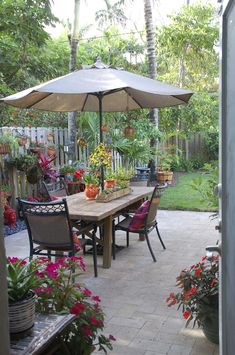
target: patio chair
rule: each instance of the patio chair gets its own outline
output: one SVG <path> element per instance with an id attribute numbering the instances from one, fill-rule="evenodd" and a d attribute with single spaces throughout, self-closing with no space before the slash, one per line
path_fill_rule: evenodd
<path id="1" fill-rule="evenodd" d="M 54 201 L 54 200 L 62 198 L 69 195 L 66 183 L 63 177 L 58 177 L 56 181 L 52 181 L 51 183 L 46 183 L 44 180 L 42 183 L 43 188 L 43 192 L 44 192 L 48 201 Z"/>
<path id="2" fill-rule="evenodd" d="M 134 215 L 127 215 L 127 217 L 113 227 L 113 257 L 115 260 L 115 231 L 121 230 L 126 232 L 126 240 L 127 248 L 129 245 L 129 234 L 134 233 L 144 235 L 150 252 L 154 262 L 156 262 L 156 258 L 152 249 L 149 238 L 149 233 L 156 229 L 157 234 L 163 249 L 167 249 L 166 248 L 163 242 L 158 228 L 158 224 L 156 218 L 158 206 L 160 201 L 159 192 L 159 188 L 160 187 L 156 186 L 153 192 L 150 200 L 146 200 L 136 212 Z"/>
<path id="3" fill-rule="evenodd" d="M 67 203 L 65 199 L 59 201 L 39 203 L 40 202 L 29 202 L 18 198 L 19 203 L 26 225 L 28 232 L 30 247 L 30 257 L 37 255 L 45 255 L 49 257 L 59 257 L 61 254 L 66 253 L 71 256 L 76 254 L 84 245 L 88 241 L 83 237 L 86 235 L 92 239 L 93 252 L 94 274 L 97 278 L 97 259 L 96 236 L 95 234 L 96 228 L 93 223 L 84 223 L 80 225 L 76 232 L 73 231 L 71 222 L 69 217 L 69 213 Z M 74 232 L 77 236 L 82 235 L 82 238 L 78 238 L 74 239 Z"/>

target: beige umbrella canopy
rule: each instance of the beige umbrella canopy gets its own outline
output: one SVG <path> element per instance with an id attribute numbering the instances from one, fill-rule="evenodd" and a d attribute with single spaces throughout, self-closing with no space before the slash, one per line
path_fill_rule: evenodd
<path id="1" fill-rule="evenodd" d="M 103 64 L 99 58 L 94 65 L 84 66 L 78 70 L 31 88 L 25 90 L 1 99 L 4 103 L 20 108 L 32 108 L 41 110 L 62 112 L 79 111 L 100 112 L 100 98 L 102 102 L 102 111 L 107 112 L 120 112 L 144 108 L 158 108 L 186 104 L 192 95 L 191 91 L 182 89 L 168 84 Z"/>
<path id="2" fill-rule="evenodd" d="M 78 111 L 99 112 L 100 122 L 100 141 L 103 142 L 102 121 L 102 112 L 120 112 L 144 108 L 158 108 L 178 105 L 187 104 L 193 93 L 189 91 L 167 84 L 111 66 L 105 65 L 99 58 L 95 64 L 84 66 L 78 70 L 31 88 L 25 90 L 1 99 L 0 101 L 19 108 L 34 109 L 59 112 L 70 112 Z"/>

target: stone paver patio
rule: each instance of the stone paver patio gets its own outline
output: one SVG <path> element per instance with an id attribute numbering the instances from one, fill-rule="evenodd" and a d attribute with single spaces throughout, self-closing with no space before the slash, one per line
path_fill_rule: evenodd
<path id="1" fill-rule="evenodd" d="M 137 235 L 130 235 L 130 247 L 124 249 L 117 254 L 116 260 L 112 262 L 112 268 L 103 270 L 101 256 L 98 261 L 98 279 L 93 278 L 93 268 L 90 256 L 84 256 L 87 263 L 87 272 L 82 278 L 93 292 L 101 297 L 101 304 L 105 312 L 105 334 L 111 334 L 118 339 L 114 343 L 114 350 L 108 354 L 119 355 L 161 355 L 165 354 L 172 355 L 215 355 L 219 354 L 219 347 L 207 341 L 200 329 L 185 328 L 185 321 L 176 307 L 167 308 L 165 301 L 169 293 L 174 290 L 175 278 L 183 268 L 187 267 L 200 260 L 205 253 L 205 247 L 216 243 L 218 235 L 214 228 L 216 222 L 210 218 L 211 214 L 185 211 L 166 211 L 160 210 L 158 215 L 159 229 L 167 249 L 163 251 L 154 231 L 149 235 L 158 261 L 154 264 L 145 242 L 139 241 Z M 29 249 L 26 230 L 5 238 L 5 243 L 7 255 L 23 257 L 28 256 Z M 117 233 L 117 243 L 125 245 L 124 233 Z"/>

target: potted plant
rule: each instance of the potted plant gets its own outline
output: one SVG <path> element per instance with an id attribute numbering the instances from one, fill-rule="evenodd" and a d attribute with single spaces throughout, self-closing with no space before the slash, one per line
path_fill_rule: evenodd
<path id="1" fill-rule="evenodd" d="M 16 166 L 17 170 L 27 172 L 27 170 L 33 166 L 37 165 L 38 161 L 37 157 L 33 154 L 22 154 L 14 158 L 11 158 L 8 162 L 9 166 L 10 165 Z"/>
<path id="2" fill-rule="evenodd" d="M 208 339 L 215 343 L 219 343 L 218 309 L 218 284 L 219 262 L 218 256 L 212 256 L 210 259 L 204 256 L 201 261 L 186 269 L 183 269 L 180 274 L 176 279 L 177 281 L 177 285 L 181 290 L 177 293 L 172 292 L 167 299 L 168 306 L 170 306 L 178 304 L 178 309 L 182 309 L 183 317 L 187 320 L 186 327 L 190 321 L 194 320 L 193 326 L 197 325 L 202 328 L 204 333 Z"/>
<path id="3" fill-rule="evenodd" d="M 130 180 L 135 174 L 134 170 L 132 169 L 123 168 L 119 168 L 113 173 L 117 185 L 122 187 L 123 188 L 124 188 L 129 186 Z"/>
<path id="4" fill-rule="evenodd" d="M 28 136 L 23 134 L 19 134 L 15 137 L 19 140 L 18 141 L 19 146 L 25 146 L 27 143 Z"/>
<path id="5" fill-rule="evenodd" d="M 36 274 L 36 270 L 38 269 L 36 260 L 32 260 L 29 264 L 25 260 L 19 259 L 15 257 L 8 257 L 7 262 L 7 279 L 8 287 L 9 309 L 9 327 L 10 333 L 17 333 L 22 332 L 29 329 L 33 326 L 34 322 L 35 310 L 35 294 L 34 289 L 38 287 L 42 282 Z"/>
<path id="6" fill-rule="evenodd" d="M 74 173 L 75 177 L 81 182 L 85 184 L 85 195 L 87 200 L 92 200 L 96 198 L 99 192 L 99 173 L 97 170 L 90 167 L 91 168 L 76 170 Z"/>
<path id="7" fill-rule="evenodd" d="M 15 148 L 16 150 L 18 147 L 18 141 L 16 137 L 14 137 L 10 132 L 8 133 L 4 133 L 4 135 L 0 135 L 0 154 L 8 154 L 12 151 L 11 150 Z"/>
<path id="8" fill-rule="evenodd" d="M 104 188 L 114 188 L 116 184 L 115 175 L 114 177 L 114 172 L 110 169 L 109 169 L 105 171 L 105 177 L 104 184 Z"/>
<path id="9" fill-rule="evenodd" d="M 49 143 L 47 146 L 47 155 L 50 157 L 55 155 L 56 153 L 56 145 L 53 143 Z"/>
<path id="10" fill-rule="evenodd" d="M 71 181 L 73 180 L 73 176 L 76 169 L 74 166 L 70 165 L 64 165 L 60 170 L 60 174 L 63 175 L 66 181 Z"/>
<path id="11" fill-rule="evenodd" d="M 39 143 L 36 139 L 36 141 L 32 141 L 30 142 L 29 151 L 32 153 L 37 154 L 44 151 L 44 145 L 43 143 Z"/>
<path id="12" fill-rule="evenodd" d="M 172 184 L 173 176 L 173 171 L 171 171 L 171 170 L 173 163 L 177 163 L 179 160 L 179 156 L 173 151 L 175 151 L 175 147 L 173 145 L 169 145 L 168 147 L 164 149 L 160 149 L 157 154 L 158 164 L 157 176 L 157 180 L 159 183 L 163 183 L 167 182 L 168 184 Z"/>

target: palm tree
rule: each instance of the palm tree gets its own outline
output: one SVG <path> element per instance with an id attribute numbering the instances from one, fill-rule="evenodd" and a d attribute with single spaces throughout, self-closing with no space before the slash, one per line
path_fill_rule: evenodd
<path id="1" fill-rule="evenodd" d="M 157 78 L 156 77 L 156 51 L 155 46 L 154 33 L 152 17 L 152 9 L 150 0 L 144 0 L 144 7 L 145 25 L 146 31 L 147 47 L 148 67 L 149 77 L 153 79 Z M 155 124 L 156 127 L 158 127 L 158 110 L 156 109 L 151 109 L 150 112 L 150 121 Z M 150 172 L 150 181 L 154 180 L 156 179 L 155 172 L 155 162 L 156 161 L 152 160 L 149 162 Z M 152 139 L 151 143 L 151 147 L 156 149 L 156 147 L 157 143 L 155 139 Z"/>
<path id="2" fill-rule="evenodd" d="M 74 0 L 74 19 L 72 35 L 69 36 L 70 48 L 70 54 L 69 71 L 74 71 L 76 68 L 76 61 L 77 49 L 79 37 L 79 16 L 80 4 L 80 0 Z M 71 112 L 69 113 L 68 114 L 68 128 L 69 150 L 69 159 L 74 160 L 76 159 L 76 152 L 75 148 L 76 136 L 76 121 L 77 113 L 75 112 Z"/>
<path id="3" fill-rule="evenodd" d="M 98 21 L 99 25 L 104 28 L 104 25 L 110 26 L 111 25 L 120 24 L 123 26 L 125 25 L 127 18 L 122 8 L 122 6 L 125 2 L 125 0 L 119 0 L 112 4 L 110 0 L 104 0 L 106 7 L 106 9 L 97 10 L 95 20 Z"/>

